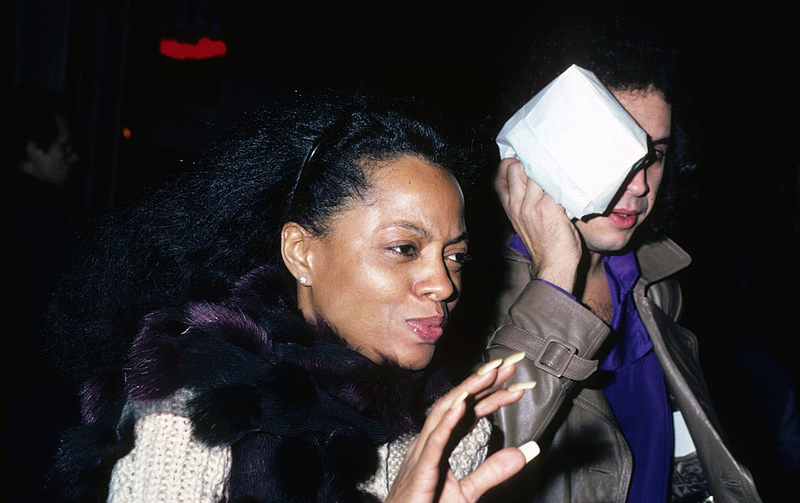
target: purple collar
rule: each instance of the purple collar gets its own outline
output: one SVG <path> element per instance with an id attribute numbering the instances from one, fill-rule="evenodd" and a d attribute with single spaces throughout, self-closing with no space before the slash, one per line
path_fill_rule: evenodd
<path id="1" fill-rule="evenodd" d="M 610 324 L 613 330 L 618 334 L 616 343 L 600 366 L 601 369 L 612 371 L 631 364 L 645 355 L 652 350 L 653 346 L 639 316 L 634 303 L 628 300 L 632 294 L 633 288 L 640 275 L 639 267 L 633 252 L 629 252 L 623 255 L 604 256 L 604 265 L 606 270 L 613 307 L 613 314 Z"/>
<path id="2" fill-rule="evenodd" d="M 616 334 L 625 334 L 625 338 L 617 336 L 618 340 L 599 367 L 604 370 L 612 371 L 631 364 L 652 350 L 652 343 L 636 311 L 633 302 L 626 302 L 626 298 L 630 295 L 636 282 L 641 274 L 633 251 L 622 255 L 613 255 L 604 257 L 604 263 L 612 299 L 613 315 L 610 324 Z M 509 247 L 530 259 L 530 255 L 518 234 L 515 234 L 509 243 Z"/>
<path id="3" fill-rule="evenodd" d="M 530 255 L 518 234 L 515 234 L 511 240 L 508 244 L 509 247 L 525 256 L 530 259 Z"/>

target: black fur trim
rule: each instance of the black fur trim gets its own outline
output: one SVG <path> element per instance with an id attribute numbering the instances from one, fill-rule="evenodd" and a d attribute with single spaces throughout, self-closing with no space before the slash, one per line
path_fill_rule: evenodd
<path id="1" fill-rule="evenodd" d="M 197 438 L 210 445 L 229 445 L 241 439 L 243 435 L 256 429 L 260 421 L 261 416 L 260 395 L 258 391 L 251 386 L 239 385 L 222 388 L 216 388 L 203 395 L 194 399 L 189 403 L 194 434 Z"/>
<path id="2" fill-rule="evenodd" d="M 406 371 L 393 365 L 378 365 L 347 346 L 321 319 L 312 328 L 292 306 L 295 301 L 283 288 L 270 283 L 274 270 L 261 267 L 239 280 L 230 298 L 222 303 L 192 303 L 181 309 L 161 310 L 148 316 L 132 348 L 124 374 L 124 395 L 120 391 L 119 371 L 86 387 L 85 399 L 92 425 L 69 432 L 59 456 L 60 483 L 70 487 L 79 500 L 92 492 L 84 489 L 94 484 L 98 495 L 104 495 L 113 463 L 132 448 L 121 432 L 132 429 L 118 424 L 123 401 L 165 399 L 182 387 L 195 394 L 187 405 L 195 437 L 210 446 L 225 445 L 232 448 L 233 462 L 228 488 L 231 501 L 374 501 L 373 497 L 360 492 L 356 486 L 376 470 L 377 446 L 399 435 L 419 429 L 431 394 L 431 382 L 445 374 Z"/>
<path id="3" fill-rule="evenodd" d="M 189 326 L 193 327 L 226 341 L 263 358 L 267 359 L 271 356 L 273 345 L 270 337 L 265 329 L 256 323 L 253 319 L 242 312 L 225 306 L 203 303 L 188 305 L 186 316 L 186 321 Z"/>
<path id="4" fill-rule="evenodd" d="M 63 436 L 55 460 L 55 464 L 48 474 L 47 489 L 58 494 L 65 501 L 84 502 L 105 501 L 112 468 L 116 462 L 133 448 L 134 442 L 133 425 L 129 424 L 121 427 L 102 425 L 80 426 L 67 430 Z"/>
<path id="5" fill-rule="evenodd" d="M 80 401 L 81 417 L 86 424 L 95 424 L 98 419 L 112 408 L 117 407 L 120 412 L 124 399 L 123 389 L 124 389 L 122 369 L 105 369 L 94 376 L 82 386 L 79 394 Z"/>
<path id="6" fill-rule="evenodd" d="M 125 370 L 126 391 L 132 400 L 153 400 L 166 398 L 183 386 L 185 379 L 185 363 L 183 359 L 180 344 L 172 329 L 180 323 L 173 319 L 166 322 L 159 316 L 158 322 L 150 324 L 150 319 L 156 316 L 151 315 L 146 321 L 144 327 L 133 343 L 128 365 Z M 155 313 L 159 315 L 164 313 Z"/>

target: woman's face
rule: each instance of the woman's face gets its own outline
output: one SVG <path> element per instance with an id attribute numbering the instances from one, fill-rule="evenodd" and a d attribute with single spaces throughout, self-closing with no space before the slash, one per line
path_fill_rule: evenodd
<path id="1" fill-rule="evenodd" d="M 298 303 L 306 318 L 312 321 L 317 317 L 324 319 L 349 345 L 375 362 L 393 361 L 404 368 L 419 369 L 429 364 L 448 317 L 458 299 L 461 282 L 461 269 L 467 253 L 467 238 L 463 215 L 463 198 L 460 188 L 452 175 L 417 157 L 406 155 L 371 170 L 371 187 L 364 201 L 356 200 L 335 216 L 329 233 L 322 237 L 309 237 L 306 255 L 306 285 L 298 285 Z"/>

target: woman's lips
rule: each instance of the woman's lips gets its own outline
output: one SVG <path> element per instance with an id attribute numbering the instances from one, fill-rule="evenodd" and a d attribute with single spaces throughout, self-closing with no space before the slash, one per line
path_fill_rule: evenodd
<path id="1" fill-rule="evenodd" d="M 443 317 L 435 316 L 436 317 L 419 318 L 406 320 L 406 322 L 417 337 L 423 342 L 429 344 L 433 344 L 443 335 Z"/>

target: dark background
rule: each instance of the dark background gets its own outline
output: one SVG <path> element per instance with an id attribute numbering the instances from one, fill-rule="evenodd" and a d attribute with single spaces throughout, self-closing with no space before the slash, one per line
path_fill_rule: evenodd
<path id="1" fill-rule="evenodd" d="M 505 78 L 515 75 L 515 61 L 537 31 L 575 12 L 619 10 L 635 14 L 670 31 L 685 44 L 688 54 L 684 76 L 693 84 L 685 118 L 704 156 L 696 182 L 702 196 L 688 206 L 673 236 L 695 257 L 692 268 L 681 277 L 687 306 L 685 324 L 699 335 L 704 370 L 718 409 L 737 453 L 752 467 L 766 499 L 780 500 L 777 494 L 800 466 L 799 432 L 779 428 L 790 392 L 797 387 L 798 327 L 797 260 L 800 249 L 797 136 L 798 49 L 797 18 L 788 1 L 709 5 L 704 2 L 660 2 L 652 6 L 639 2 L 561 2 L 556 6 L 534 1 L 432 2 L 335 2 L 203 0 L 22 0 L 7 2 L 1 16 L 5 23 L 4 83 L 16 88 L 41 87 L 65 93 L 77 113 L 74 127 L 83 178 L 81 200 L 92 217 L 122 205 L 144 187 L 187 165 L 242 112 L 267 101 L 276 93 L 360 81 L 417 95 L 449 108 L 454 121 L 482 120 L 495 106 Z M 205 61 L 175 61 L 159 55 L 160 38 L 194 42 L 203 36 L 227 42 L 227 56 Z M 779 445 L 790 449 L 787 462 Z"/>

